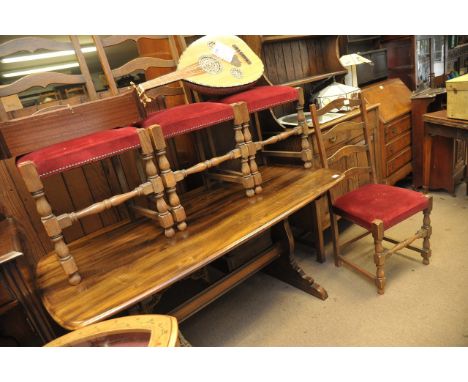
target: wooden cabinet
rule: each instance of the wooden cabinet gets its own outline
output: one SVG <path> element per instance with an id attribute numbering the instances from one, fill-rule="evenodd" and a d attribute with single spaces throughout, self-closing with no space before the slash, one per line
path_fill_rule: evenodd
<path id="1" fill-rule="evenodd" d="M 454 194 L 456 185 L 462 180 L 466 163 L 465 162 L 465 154 L 466 146 L 464 140 L 455 140 L 451 138 L 439 136 L 433 136 L 432 141 L 430 179 L 429 189 L 442 189 L 446 190 L 450 193 Z M 423 114 L 438 111 L 444 109 L 446 104 L 446 92 L 442 89 L 428 89 L 423 92 L 416 94 L 412 97 L 412 125 L 413 177 L 412 181 L 413 187 L 418 188 L 423 186 L 423 157 L 424 127 Z"/>
<path id="2" fill-rule="evenodd" d="M 400 79 L 390 79 L 362 89 L 363 94 L 368 103 L 373 104 L 380 103 L 379 124 L 377 131 L 375 144 L 376 160 L 376 168 L 379 180 L 384 183 L 392 185 L 409 174 L 412 170 L 411 127 L 411 92 Z"/>

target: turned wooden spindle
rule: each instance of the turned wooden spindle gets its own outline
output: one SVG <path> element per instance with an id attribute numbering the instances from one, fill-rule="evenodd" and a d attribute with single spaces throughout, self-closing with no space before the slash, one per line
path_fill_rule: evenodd
<path id="1" fill-rule="evenodd" d="M 431 257 L 432 251 L 430 247 L 430 239 L 432 232 L 430 216 L 432 210 L 433 202 L 432 196 L 428 196 L 428 206 L 423 212 L 423 224 L 422 228 L 425 232 L 425 235 L 423 239 L 423 253 L 421 254 L 423 258 L 423 264 L 428 265 L 429 263 L 429 258 Z"/>
<path id="2" fill-rule="evenodd" d="M 236 103 L 232 105 L 234 114 L 234 134 L 236 143 L 236 147 L 240 150 L 241 154 L 241 172 L 243 177 L 242 180 L 243 185 L 246 191 L 246 195 L 249 197 L 255 196 L 255 189 L 254 191 L 255 183 L 251 171 L 249 164 L 249 149 L 245 142 L 244 135 L 242 131 L 243 120 L 242 103 Z"/>
<path id="3" fill-rule="evenodd" d="M 386 281 L 384 269 L 385 261 L 385 256 L 383 247 L 382 242 L 384 235 L 384 228 L 382 220 L 374 220 L 372 223 L 372 235 L 374 239 L 375 252 L 374 257 L 374 261 L 377 269 L 376 272 L 375 284 L 376 284 L 379 294 L 384 294 L 385 282 Z"/>
<path id="4" fill-rule="evenodd" d="M 252 175 L 254 181 L 255 189 L 255 193 L 258 194 L 262 192 L 262 186 L 261 188 L 262 181 L 262 177 L 260 172 L 259 172 L 255 157 L 256 155 L 256 146 L 252 140 L 252 136 L 250 130 L 250 116 L 246 102 L 242 102 L 240 106 L 243 115 L 242 132 L 244 137 L 244 141 L 248 148 L 249 154 L 249 161 L 250 171 Z"/>
<path id="5" fill-rule="evenodd" d="M 71 285 L 76 285 L 80 283 L 81 277 L 74 259 L 70 252 L 68 247 L 64 241 L 61 227 L 56 217 L 53 213 L 50 205 L 45 195 L 43 185 L 36 168 L 33 162 L 28 161 L 20 164 L 18 168 L 25 182 L 27 188 L 36 202 L 36 208 L 46 231 L 50 239 L 54 245 L 55 252 L 64 271 L 68 275 L 68 280 Z"/>
<path id="6" fill-rule="evenodd" d="M 140 151 L 142 159 L 144 163 L 145 171 L 147 179 L 152 185 L 156 198 L 156 207 L 158 214 L 158 219 L 161 226 L 163 227 L 166 237 L 171 237 L 175 235 L 175 230 L 173 229 L 174 221 L 173 217 L 170 212 L 167 204 L 164 198 L 164 187 L 162 179 L 159 175 L 155 164 L 153 160 L 154 156 L 153 148 L 151 143 L 151 139 L 148 132 L 144 129 L 138 129 L 138 133 L 140 141 Z"/>
<path id="7" fill-rule="evenodd" d="M 312 152 L 309 137 L 310 132 L 305 118 L 304 111 L 304 96 L 302 88 L 298 87 L 297 89 L 298 93 L 298 100 L 296 103 L 298 126 L 301 126 L 301 158 L 304 163 L 304 168 L 308 169 L 312 167 Z"/>
<path id="8" fill-rule="evenodd" d="M 224 155 L 217 157 L 212 158 L 199 163 L 189 168 L 180 170 L 174 172 L 175 179 L 178 182 L 184 179 L 190 175 L 208 170 L 210 168 L 215 167 L 222 163 L 226 161 L 235 159 L 240 158 L 241 154 L 240 155 L 240 150 L 237 148 L 232 150 Z"/>
<path id="9" fill-rule="evenodd" d="M 180 202 L 180 200 L 176 191 L 176 179 L 166 155 L 166 145 L 162 129 L 159 125 L 152 125 L 146 130 L 148 130 L 156 150 L 156 154 L 157 162 L 164 187 L 167 193 L 170 210 L 177 225 L 177 228 L 181 231 L 185 230 L 187 226 L 186 221 L 186 214 L 184 209 Z"/>

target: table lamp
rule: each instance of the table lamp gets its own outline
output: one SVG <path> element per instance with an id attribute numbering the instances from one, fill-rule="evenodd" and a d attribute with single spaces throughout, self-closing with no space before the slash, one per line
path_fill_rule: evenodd
<path id="1" fill-rule="evenodd" d="M 372 61 L 366 58 L 355 53 L 347 55 L 343 55 L 339 60 L 342 65 L 348 69 L 348 73 L 345 77 L 345 81 L 346 85 L 351 85 L 357 87 L 358 85 L 356 67 L 358 65 L 365 63 L 373 65 Z"/>

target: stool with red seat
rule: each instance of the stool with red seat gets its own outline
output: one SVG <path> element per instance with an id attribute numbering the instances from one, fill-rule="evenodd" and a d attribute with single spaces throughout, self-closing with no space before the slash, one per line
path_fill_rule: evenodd
<path id="1" fill-rule="evenodd" d="M 312 153 L 309 139 L 310 131 L 307 125 L 304 114 L 304 98 L 303 89 L 299 87 L 295 88 L 289 86 L 279 85 L 265 85 L 263 86 L 257 86 L 252 88 L 220 99 L 219 102 L 223 103 L 246 102 L 250 114 L 254 114 L 263 111 L 268 110 L 274 107 L 291 103 L 295 103 L 297 112 L 298 126 L 292 129 L 288 129 L 265 140 L 261 140 L 255 143 L 258 150 L 263 147 L 286 139 L 293 135 L 301 135 L 301 158 L 306 169 L 312 167 Z"/>
<path id="2" fill-rule="evenodd" d="M 148 90 L 143 99 L 153 101 L 144 103 L 147 115 L 137 125 L 149 129 L 157 142 L 157 155 L 163 182 L 165 186 L 171 211 L 179 227 L 183 227 L 185 223 L 185 218 L 176 189 L 176 183 L 192 173 L 200 172 L 229 160 L 240 158 L 241 162 L 241 170 L 238 176 L 218 174 L 211 175 L 225 181 L 231 181 L 242 183 L 249 197 L 261 192 L 261 186 L 262 180 L 255 159 L 256 150 L 252 142 L 249 126 L 249 121 L 245 121 L 246 110 L 243 105 L 208 102 L 181 105 L 168 108 L 166 104 L 166 96 L 183 96 L 186 101 L 189 97 L 181 85 L 162 86 Z M 124 89 L 117 89 L 116 79 L 139 70 L 143 71 L 159 69 L 168 70 L 176 70 L 179 57 L 174 36 L 93 36 L 99 58 L 112 94 L 117 94 Z M 176 171 L 179 175 L 175 177 L 166 156 L 166 140 L 184 134 L 195 133 L 231 120 L 234 124 L 234 134 L 235 148 L 226 154 L 206 160 L 202 157 L 202 162 L 188 169 Z M 117 68 L 111 69 L 106 48 L 120 44 L 128 40 L 138 42 L 143 38 L 147 44 L 152 38 L 157 45 L 159 40 L 167 40 L 169 51 L 170 59 L 151 57 L 138 57 Z M 179 45 L 185 46 L 182 36 L 179 36 Z M 154 132 L 160 128 L 162 133 Z"/>
<path id="3" fill-rule="evenodd" d="M 371 147 L 372 141 L 368 126 L 365 102 L 360 94 L 358 99 L 351 100 L 343 99 L 335 100 L 317 111 L 315 105 L 311 105 L 311 114 L 321 160 L 323 167 L 328 167 L 352 156 L 358 154 L 366 154 L 368 166 L 350 167 L 344 172 L 346 179 L 359 176 L 370 176 L 371 183 L 363 185 L 335 199 L 330 191 L 328 197 L 330 211 L 335 265 L 340 266 L 343 262 L 376 282 L 378 294 L 384 294 L 386 280 L 384 267 L 386 258 L 401 249 L 406 248 L 419 252 L 423 259 L 423 264 L 427 265 L 431 256 L 430 241 L 432 230 L 430 223 L 430 215 L 432 208 L 432 197 L 410 190 L 383 184 L 376 184 L 374 159 Z M 341 254 L 341 249 L 347 245 L 369 234 L 373 235 L 375 249 L 374 260 L 376 268 L 375 275 L 353 263 Z M 319 123 L 319 116 L 335 108 L 339 109 L 344 106 L 360 108 L 362 123 L 348 122 L 343 122 L 336 125 L 326 132 L 322 132 Z M 383 232 L 419 212 L 423 212 L 423 226 L 412 236 L 404 240 L 396 240 L 385 236 Z M 334 153 L 330 155 L 326 152 L 324 141 L 336 137 L 338 133 L 351 130 L 359 130 L 363 132 L 364 144 L 348 145 L 340 148 Z M 339 235 L 337 221 L 337 215 L 364 228 L 367 232 L 343 244 L 339 244 Z M 423 248 L 418 248 L 411 245 L 416 239 L 423 239 Z M 383 240 L 396 244 L 390 249 L 384 249 L 382 245 Z"/>
<path id="4" fill-rule="evenodd" d="M 81 282 L 81 276 L 72 254 L 64 240 L 62 230 L 90 215 L 97 214 L 131 200 L 139 196 L 154 196 L 154 210 L 135 206 L 135 213 L 157 220 L 164 230 L 167 237 L 174 236 L 174 222 L 164 197 L 164 186 L 154 162 L 154 152 L 148 132 L 144 129 L 139 129 L 129 125 L 141 118 L 138 102 L 132 92 L 66 108 L 47 111 L 27 117 L 6 121 L 0 126 L 0 136 L 5 148 L 1 153 L 5 158 L 16 158 L 17 167 L 33 199 L 46 232 L 53 244 L 56 255 L 71 284 L 75 285 Z M 45 194 L 42 179 L 55 174 L 60 173 L 134 149 L 140 150 L 145 171 L 146 179 L 131 191 L 123 189 L 123 193 L 108 198 L 75 212 L 66 213 L 56 216 Z"/>

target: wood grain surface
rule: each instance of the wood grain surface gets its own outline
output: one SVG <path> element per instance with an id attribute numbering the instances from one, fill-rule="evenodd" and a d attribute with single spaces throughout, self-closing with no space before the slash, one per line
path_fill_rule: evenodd
<path id="1" fill-rule="evenodd" d="M 126 221 L 105 228 L 71 244 L 70 249 L 80 268 L 84 280 L 77 286 L 70 286 L 53 252 L 41 259 L 37 267 L 37 281 L 43 295 L 43 302 L 54 319 L 65 328 L 76 329 L 105 319 L 147 297 L 166 288 L 288 217 L 342 180 L 340 172 L 324 169 L 314 171 L 297 168 L 276 166 L 263 169 L 265 189 L 263 193 L 247 199 L 240 190 L 241 185 L 187 194 L 183 204 L 188 212 L 188 229 L 178 233 L 171 239 L 166 239 L 157 225 L 148 220 Z"/>

